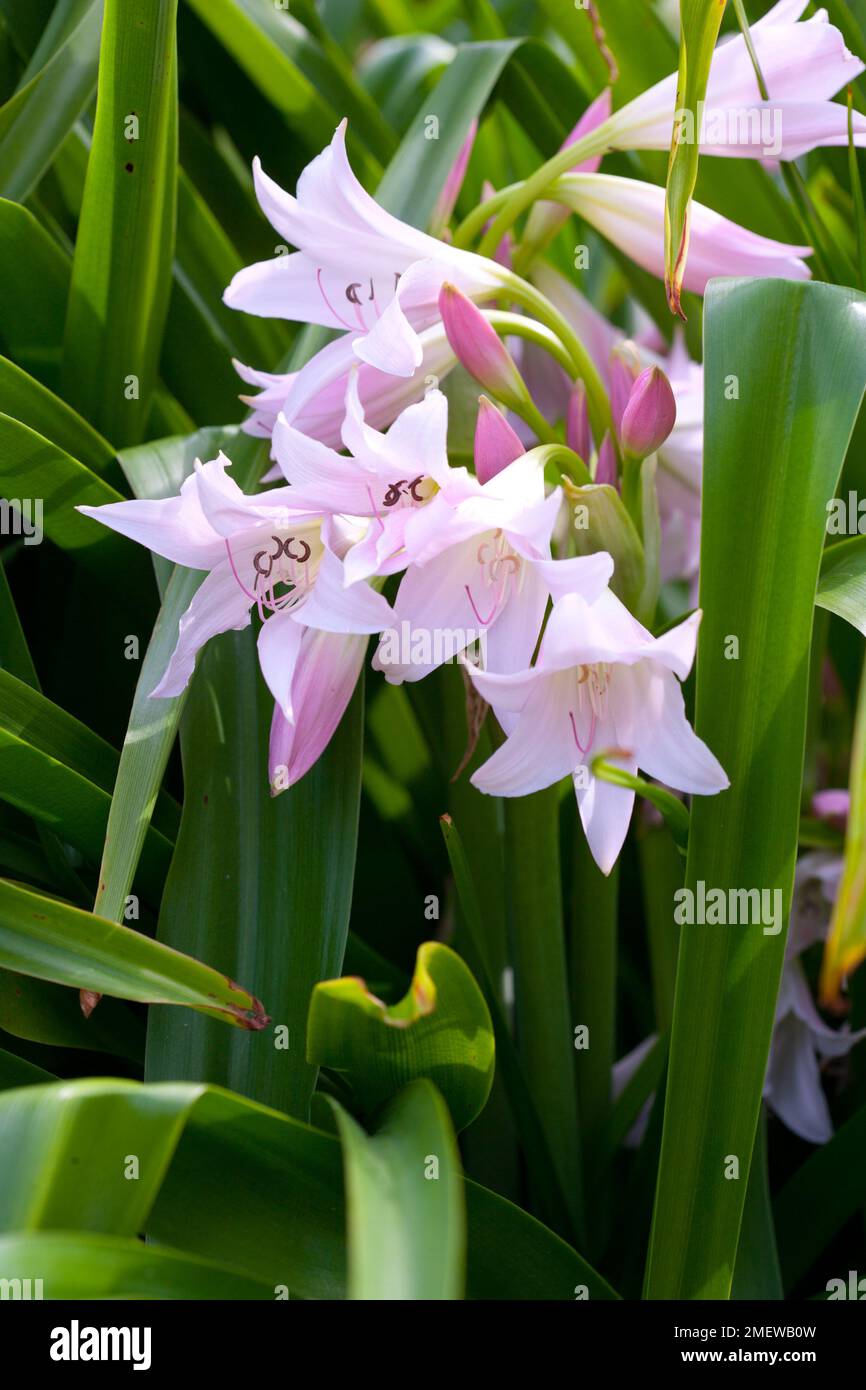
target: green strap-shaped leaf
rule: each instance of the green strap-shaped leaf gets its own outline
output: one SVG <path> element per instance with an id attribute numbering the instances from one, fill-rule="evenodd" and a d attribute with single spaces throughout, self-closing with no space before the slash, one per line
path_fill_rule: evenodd
<path id="1" fill-rule="evenodd" d="M 11 1090 L 0 1095 L 0 1231 L 74 1231 L 128 1236 L 145 1228 L 151 1239 L 310 1298 L 342 1298 L 346 1292 L 345 1215 L 340 1142 L 335 1137 L 219 1088 L 181 1082 L 144 1086 L 134 1082 L 90 1079 Z M 593 1298 L 616 1298 L 607 1283 L 568 1246 L 532 1218 L 488 1190 L 466 1180 L 468 1292 L 472 1298 L 573 1301 L 580 1286 Z M 125 1181 L 123 1163 L 130 1153 L 138 1157 L 138 1181 Z"/>
<path id="2" fill-rule="evenodd" d="M 0 110 L 0 195 L 23 202 L 36 186 L 93 93 L 96 82 L 102 15 L 102 0 L 59 0 L 17 91 Z"/>
<path id="3" fill-rule="evenodd" d="M 364 1111 L 371 1115 L 408 1082 L 420 1077 L 434 1081 L 447 1102 L 457 1132 L 469 1126 L 483 1108 L 491 1088 L 494 1066 L 494 1039 L 490 1015 L 485 999 L 467 965 L 447 946 L 431 941 L 419 947 L 411 986 L 403 999 L 389 1007 L 370 993 L 363 980 L 350 977 L 319 983 L 313 991 L 307 1030 L 307 1060 L 344 1075 Z"/>
<path id="4" fill-rule="evenodd" d="M 844 867 L 835 902 L 821 970 L 820 985 L 821 1002 L 826 1006 L 844 1012 L 847 1007 L 843 992 L 844 982 L 866 959 L 866 885 L 864 881 L 864 858 L 866 854 L 866 676 L 861 675 L 861 685 L 855 723 L 849 775 L 850 789 L 850 811 L 846 827 Z"/>
<path id="5" fill-rule="evenodd" d="M 692 808 L 686 883 L 694 907 L 709 889 L 763 892 L 761 913 L 734 905 L 750 924 L 688 923 L 688 898 L 678 904 L 682 921 L 665 1120 L 646 1286 L 650 1298 L 729 1297 L 781 971 L 797 847 L 814 601 L 825 534 L 827 500 L 834 494 L 866 384 L 863 295 L 823 284 L 766 281 L 717 281 L 709 287 L 705 319 L 705 451 L 700 602 L 704 613 L 697 660 L 696 729 L 724 766 L 732 787 L 715 797 L 695 797 Z M 731 1156 L 739 1163 L 739 1181 L 724 1175 Z"/>
<path id="6" fill-rule="evenodd" d="M 105 0 L 96 117 L 74 257 L 63 353 L 64 392 L 85 417 L 118 445 L 137 442 L 143 432 L 156 380 L 162 334 L 169 298 L 174 243 L 177 151 L 176 0 L 144 0 L 132 7 L 123 0 Z"/>
<path id="7" fill-rule="evenodd" d="M 216 970 L 125 927 L 0 880 L 0 967 L 14 972 L 134 1001 L 183 1005 L 206 1012 L 241 1029 L 261 1030 L 268 1023 L 261 1004 L 255 997 Z"/>
<path id="8" fill-rule="evenodd" d="M 462 950 L 470 962 L 485 993 L 495 1034 L 497 1070 L 504 1082 L 525 1155 L 529 1177 L 542 1201 L 542 1213 L 555 1229 L 570 1232 L 571 1224 L 568 1202 L 562 1189 L 547 1140 L 517 1051 L 503 1003 L 488 972 L 484 954 L 485 934 L 484 919 L 477 889 L 477 875 L 473 875 L 460 835 L 450 816 L 441 817 L 441 827 L 454 877 L 461 910 L 460 939 Z M 490 912 L 490 906 L 485 897 L 485 911 Z"/>
<path id="9" fill-rule="evenodd" d="M 866 1142 L 866 1106 L 861 1106 L 827 1143 L 816 1149 L 780 1190 L 774 1205 L 780 1260 L 786 1288 L 789 1292 L 806 1274 L 836 1234 L 863 1206 L 866 1199 L 866 1168 L 862 1162 Z"/>
<path id="10" fill-rule="evenodd" d="M 9 1281 L 20 1280 L 30 1296 L 56 1300 L 154 1299 L 169 1300 L 273 1300 L 273 1288 L 211 1261 L 194 1258 L 166 1248 L 143 1244 L 138 1240 L 88 1234 L 51 1232 L 0 1237 L 0 1267 Z"/>
<path id="11" fill-rule="evenodd" d="M 68 257 L 28 209 L 12 201 L 0 199 L 0 348 L 22 368 L 50 387 L 57 386 L 70 274 Z"/>
<path id="12" fill-rule="evenodd" d="M 681 28 L 679 74 L 672 144 L 667 180 L 665 223 L 666 288 L 671 311 L 682 314 L 681 295 L 689 244 L 690 206 L 697 179 L 700 150 L 700 103 L 704 101 L 715 45 L 728 0 L 680 0 Z"/>
<path id="13" fill-rule="evenodd" d="M 91 471 L 100 475 L 110 468 L 115 458 L 114 448 L 62 399 L 8 359 L 0 357 L 0 404 L 4 413 L 50 441 Z"/>
<path id="14" fill-rule="evenodd" d="M 367 1300 L 445 1300 L 462 1298 L 465 1279 L 466 1216 L 460 1157 L 448 1108 L 432 1082 L 417 1079 L 400 1091 L 383 1111 L 371 1136 L 339 1105 L 333 1101 L 343 1147 L 348 1227 L 348 1298 Z"/>
<path id="15" fill-rule="evenodd" d="M 345 83 L 341 95 L 341 109 L 337 109 L 322 95 L 320 67 L 317 82 L 303 72 L 298 62 L 297 39 L 289 20 L 270 6 L 260 6 L 253 0 L 187 0 L 192 8 L 272 105 L 285 119 L 293 131 L 311 153 L 316 153 L 329 142 L 340 119 L 347 114 Z M 375 178 L 390 153 L 390 142 L 387 131 L 370 115 L 368 98 L 358 89 L 351 99 L 356 117 L 363 112 L 362 122 L 379 147 L 378 159 L 354 134 L 355 121 L 350 121 L 349 146 L 359 177 Z"/>
<path id="16" fill-rule="evenodd" d="M 101 478 L 59 446 L 19 421 L 0 413 L 0 486 L 4 498 L 30 504 L 22 510 L 20 529 L 25 536 L 32 532 L 34 539 L 24 543 L 38 544 L 42 537 L 35 528 L 39 523 L 46 537 L 79 560 L 101 578 L 116 570 L 119 555 L 128 553 L 128 547 L 120 548 L 107 531 L 76 510 L 79 505 L 97 506 L 123 500 L 122 495 Z M 146 571 L 138 568 L 139 578 Z"/>
<path id="17" fill-rule="evenodd" d="M 866 536 L 856 535 L 828 546 L 824 552 L 816 597 L 817 605 L 845 619 L 866 637 Z M 850 504 L 847 498 L 834 499 L 834 506 L 845 509 L 847 525 L 847 510 Z"/>
<path id="18" fill-rule="evenodd" d="M 110 797 L 118 762 L 116 751 L 74 718 L 32 688 L 5 671 L 0 673 L 0 795 L 72 844 L 95 865 L 99 860 L 109 813 Z M 178 820 L 178 807 L 163 793 L 142 861 L 142 881 L 151 900 L 158 903 L 163 879 L 167 871 Z"/>
<path id="19" fill-rule="evenodd" d="M 200 656 L 180 730 L 186 792 L 181 828 L 160 914 L 159 939 L 180 950 L 211 961 L 266 993 L 273 1029 L 259 1038 L 237 1041 L 204 1019 L 179 1029 L 168 1016 L 149 1020 L 147 1079 L 203 1076 L 306 1119 L 317 1072 L 305 1057 L 304 1042 L 311 991 L 318 980 L 335 975 L 342 967 L 354 875 L 360 792 L 363 692 L 359 689 L 328 749 L 298 785 L 272 798 L 268 782 L 268 739 L 274 701 L 260 675 L 253 629 L 216 638 Z"/>

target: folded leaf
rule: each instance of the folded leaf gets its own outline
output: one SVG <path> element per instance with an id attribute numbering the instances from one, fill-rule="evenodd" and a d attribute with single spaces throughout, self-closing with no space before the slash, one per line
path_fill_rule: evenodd
<path id="1" fill-rule="evenodd" d="M 365 1113 L 372 1114 L 408 1082 L 418 1078 L 433 1080 L 446 1099 L 456 1130 L 465 1129 L 482 1110 L 492 1085 L 494 1062 L 493 1028 L 486 1002 L 468 967 L 449 947 L 432 941 L 419 947 L 412 983 L 404 998 L 390 1007 L 369 993 L 363 980 L 349 977 L 317 984 L 312 996 L 307 1031 L 307 1060 L 338 1072 L 346 1078 Z"/>

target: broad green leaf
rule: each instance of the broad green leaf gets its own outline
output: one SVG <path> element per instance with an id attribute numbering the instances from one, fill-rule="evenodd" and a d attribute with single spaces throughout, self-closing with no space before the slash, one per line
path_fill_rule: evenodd
<path id="1" fill-rule="evenodd" d="M 124 500 L 122 496 L 101 477 L 79 462 L 59 446 L 19 421 L 0 413 L 0 486 L 6 499 L 25 503 L 19 524 L 28 544 L 35 545 L 44 535 L 94 573 L 98 579 L 117 578 L 122 556 L 128 556 L 128 548 L 118 544 L 118 538 L 93 519 L 76 511 L 80 505 L 97 506 Z M 123 564 L 125 583 L 130 586 L 142 579 L 147 570 L 134 555 Z"/>
<path id="2" fill-rule="evenodd" d="M 119 758 L 113 748 L 37 691 L 5 671 L 0 671 L 0 792 L 2 798 L 21 809 L 75 847 L 93 864 L 98 863 L 108 818 L 111 792 Z M 177 808 L 164 794 L 160 801 L 154 827 L 150 829 L 142 862 L 142 884 L 151 900 L 157 903 L 170 860 L 171 846 L 177 826 Z"/>
<path id="3" fill-rule="evenodd" d="M 288 341 L 284 326 L 278 321 L 240 313 L 222 304 L 223 292 L 243 262 L 214 210 L 208 205 L 181 169 L 178 179 L 178 218 L 175 274 L 213 324 L 228 354 L 267 369 L 276 364 L 287 348 Z M 243 384 L 233 375 L 230 397 L 233 402 Z"/>
<path id="4" fill-rule="evenodd" d="M 450 816 L 442 816 L 441 824 L 462 912 L 460 943 L 485 993 L 495 1034 L 497 1074 L 503 1078 L 524 1151 L 528 1171 L 534 1190 L 541 1195 L 547 1220 L 556 1229 L 570 1232 L 571 1224 L 567 1201 L 551 1156 L 550 1148 L 525 1076 L 501 998 L 489 975 L 482 943 L 485 943 L 484 911 L 489 912 L 489 903 L 482 909 L 476 884 L 460 835 Z"/>
<path id="5" fill-rule="evenodd" d="M 138 442 L 143 432 L 156 380 L 162 334 L 169 298 L 175 229 L 175 195 L 177 148 L 176 0 L 150 0 L 133 7 L 121 0 L 105 0 L 96 116 L 74 256 L 63 352 L 64 392 L 87 419 L 118 445 Z"/>
<path id="6" fill-rule="evenodd" d="M 93 93 L 96 82 L 102 15 L 102 0 L 59 0 L 15 95 L 0 109 L 0 195 L 22 203 L 34 189 Z"/>
<path id="7" fill-rule="evenodd" d="M 185 694 L 171 699 L 151 699 L 151 693 L 164 673 L 177 640 L 178 624 L 203 578 L 203 573 L 177 568 L 166 579 L 167 567 L 156 569 L 164 577 L 162 605 L 144 657 L 121 754 L 110 812 L 94 910 L 105 916 L 119 921 L 133 880 L 185 700 Z M 197 456 L 214 457 L 226 435 L 210 431 L 183 438 L 161 440 L 122 452 L 119 460 L 137 496 L 164 497 L 176 492 Z M 237 482 L 248 485 L 260 464 L 263 452 L 259 443 L 243 435 L 231 447 Z"/>
<path id="8" fill-rule="evenodd" d="M 861 1210 L 866 1199 L 866 1174 L 862 1160 L 866 1136 L 866 1105 L 845 1122 L 826 1144 L 816 1149 L 788 1180 L 776 1198 L 774 1208 L 780 1259 L 786 1290 L 790 1292 L 846 1223 Z"/>
<path id="9" fill-rule="evenodd" d="M 866 637 L 866 537 L 858 535 L 828 546 L 824 553 L 815 602 L 821 607 L 843 618 Z M 839 498 L 839 504 L 847 506 L 847 501 Z"/>
<path id="10" fill-rule="evenodd" d="M 768 1167 L 766 1107 L 759 1122 L 749 1176 L 731 1295 L 734 1300 L 779 1301 L 784 1298 L 775 1234 Z"/>
<path id="11" fill-rule="evenodd" d="M 391 211 L 408 217 L 415 226 L 426 227 L 441 188 L 467 136 L 471 123 L 484 106 L 509 59 L 520 45 L 521 40 L 468 44 L 461 47 L 432 92 L 427 96 L 406 133 L 377 190 L 376 199 Z M 438 130 L 439 139 L 429 139 L 429 129 Z M 433 127 L 428 123 L 431 116 L 438 124 Z"/>
<path id="12" fill-rule="evenodd" d="M 180 1030 L 159 1015 L 149 1022 L 147 1079 L 203 1076 L 306 1119 L 317 1068 L 305 1060 L 306 1019 L 313 985 L 341 970 L 351 902 L 360 793 L 362 693 L 359 689 L 328 749 L 299 784 L 273 798 L 268 781 L 268 737 L 274 702 L 261 678 L 253 629 L 216 638 L 201 655 L 180 728 L 185 784 L 184 813 L 160 914 L 159 940 L 215 964 L 266 992 L 274 1030 L 237 1047 L 206 1021 Z"/>
<path id="13" fill-rule="evenodd" d="M 187 609 L 203 576 L 198 572 L 176 569 L 171 579 L 142 663 L 110 803 L 94 911 L 114 920 L 121 918 L 148 832 L 148 828 L 176 732 L 184 697 L 152 700 L 149 695 L 163 675 L 177 640 L 177 625 L 181 614 Z"/>
<path id="14" fill-rule="evenodd" d="M 861 964 L 866 954 L 866 885 L 864 881 L 864 856 L 866 852 L 866 677 L 862 677 L 850 758 L 850 811 L 846 828 L 844 869 L 833 908 L 833 914 L 825 947 L 820 980 L 820 999 L 825 1006 L 844 1012 L 847 1008 L 843 992 L 845 982 Z"/>
<path id="15" fill-rule="evenodd" d="M 0 880 L 0 967 L 17 973 L 140 1002 L 174 1004 L 202 1010 L 243 1030 L 261 1030 L 268 1022 L 260 1001 L 216 970 L 125 927 Z"/>
<path id="16" fill-rule="evenodd" d="M 0 199 L 0 348 L 22 368 L 50 387 L 57 386 L 70 274 L 68 257 L 28 209 L 12 201 Z"/>
<path id="17" fill-rule="evenodd" d="M 292 21 L 272 7 L 255 4 L 253 0 L 187 0 L 192 8 L 272 105 L 283 117 L 304 146 L 313 154 L 329 143 L 335 127 L 347 111 L 338 110 L 322 95 L 320 86 L 304 74 L 291 51 Z M 382 157 L 387 158 L 390 149 L 382 148 L 378 159 L 356 138 L 350 122 L 349 147 L 359 176 L 376 178 Z"/>
<path id="18" fill-rule="evenodd" d="M 681 27 L 679 73 L 672 145 L 667 180 L 665 219 L 666 290 L 672 312 L 682 314 L 681 295 L 689 245 L 690 206 L 697 179 L 700 150 L 700 103 L 704 101 L 715 46 L 727 0 L 680 0 Z"/>
<path id="19" fill-rule="evenodd" d="M 39 1287 L 42 1297 L 57 1300 L 134 1300 L 149 1299 L 182 1300 L 273 1300 L 273 1288 L 211 1261 L 190 1257 L 174 1250 L 143 1244 L 137 1240 L 90 1234 L 47 1232 L 0 1237 L 0 1265 L 7 1280 L 28 1280 L 32 1298 Z"/>
<path id="20" fill-rule="evenodd" d="M 53 1077 L 41 1068 L 20 1058 L 14 1054 L 0 1049 L 0 1090 L 5 1090 L 23 1086 L 30 1086 L 52 1081 Z"/>
<path id="21" fill-rule="evenodd" d="M 581 1150 L 573 1060 L 574 1026 L 570 1008 L 564 932 L 559 845 L 559 789 L 555 786 L 534 795 L 504 801 L 506 834 L 505 863 L 508 913 L 513 950 L 518 1045 L 524 1070 L 569 1208 L 573 1228 L 582 1241 L 585 1226 Z"/>
<path id="22" fill-rule="evenodd" d="M 83 1014 L 78 990 L 48 981 L 3 970 L 0 974 L 0 1028 L 13 1037 L 52 1048 L 74 1049 L 97 1053 L 101 1052 L 128 1059 L 138 1066 L 144 1061 L 144 1022 L 129 1005 L 119 999 L 105 998 L 97 1012 L 88 1018 Z"/>
<path id="23" fill-rule="evenodd" d="M 113 447 L 63 400 L 8 359 L 0 357 L 0 404 L 4 413 L 50 441 L 94 473 L 101 474 L 110 468 L 116 458 Z"/>
<path id="24" fill-rule="evenodd" d="M 436 34 L 413 34 L 403 37 L 389 37 L 369 46 L 359 59 L 359 77 L 379 104 L 385 118 L 402 133 L 418 110 L 420 92 L 427 91 L 444 68 L 454 57 L 455 47 Z"/>
<path id="25" fill-rule="evenodd" d="M 348 1227 L 348 1298 L 363 1300 L 445 1300 L 462 1298 L 465 1276 L 465 1209 L 460 1157 L 447 1106 L 434 1085 L 428 1080 L 415 1080 L 390 1100 L 370 1136 L 340 1105 L 333 1101 L 343 1147 Z"/>
<path id="26" fill-rule="evenodd" d="M 364 981 L 350 977 L 322 982 L 313 989 L 307 1028 L 307 1058 L 312 1064 L 323 1066 L 345 1078 L 364 1112 L 370 1116 L 407 1083 L 422 1077 L 434 1082 L 444 1097 L 457 1132 L 468 1127 L 484 1107 L 491 1088 L 494 1066 L 494 1039 L 490 1015 L 485 999 L 466 964 L 448 946 L 431 941 L 419 947 L 412 982 L 405 997 L 389 1007 L 369 992 Z"/>
<path id="27" fill-rule="evenodd" d="M 129 1236 L 145 1227 L 151 1240 L 224 1265 L 307 1298 L 342 1298 L 346 1292 L 345 1223 L 340 1144 L 335 1137 L 218 1088 L 184 1083 L 145 1086 L 120 1080 L 87 1080 L 24 1088 L 0 1094 L 0 1153 L 15 1154 L 15 1164 L 2 1163 L 10 1178 L 0 1191 L 0 1230 L 14 1231 L 74 1231 Z M 466 1180 L 468 1292 L 472 1298 L 573 1301 L 578 1286 L 586 1286 L 591 1298 L 615 1298 L 613 1291 L 571 1248 L 518 1208 Z M 122 1181 L 124 1158 L 131 1153 L 139 1158 L 139 1181 Z"/>
<path id="28" fill-rule="evenodd" d="M 700 602 L 704 615 L 698 647 L 695 728 L 724 766 L 732 786 L 718 796 L 693 799 L 686 882 L 694 900 L 700 882 L 709 890 L 766 890 L 785 923 L 789 912 L 797 847 L 814 601 L 824 540 L 827 501 L 834 494 L 866 384 L 866 345 L 862 331 L 865 299 L 855 292 L 825 285 L 770 281 L 716 281 L 708 290 L 705 320 L 705 453 Z M 649 1298 L 729 1297 L 785 946 L 785 930 L 766 935 L 761 921 L 748 925 L 682 925 L 665 1119 L 646 1287 Z M 739 1161 L 739 1182 L 725 1178 L 726 1155 Z M 738 383 L 739 398 L 731 400 L 731 381 Z"/>

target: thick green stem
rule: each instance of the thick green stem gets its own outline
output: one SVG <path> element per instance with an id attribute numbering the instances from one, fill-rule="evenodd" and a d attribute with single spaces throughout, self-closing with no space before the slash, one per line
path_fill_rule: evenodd
<path id="1" fill-rule="evenodd" d="M 582 379 L 586 388 L 588 409 L 595 438 L 600 441 L 608 431 L 614 440 L 615 436 L 609 400 L 603 381 L 588 351 L 566 318 L 535 286 L 515 275 L 510 275 L 507 280 L 506 289 L 511 298 L 528 309 L 559 338 L 572 359 L 572 373 L 575 379 Z"/>

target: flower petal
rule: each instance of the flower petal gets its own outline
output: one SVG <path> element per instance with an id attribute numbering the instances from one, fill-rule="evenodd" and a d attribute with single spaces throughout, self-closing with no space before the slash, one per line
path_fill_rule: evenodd
<path id="1" fill-rule="evenodd" d="M 292 685 L 304 632 L 303 628 L 285 611 L 279 611 L 270 615 L 262 625 L 257 642 L 258 655 L 263 676 L 277 704 L 285 718 L 291 722 L 294 718 L 292 703 Z"/>
<path id="2" fill-rule="evenodd" d="M 163 677 L 151 693 L 152 697 L 166 698 L 180 695 L 193 673 L 197 652 L 212 637 L 224 631 L 244 629 L 250 622 L 250 599 L 241 589 L 227 560 L 215 567 L 205 578 L 179 622 L 178 640 Z"/>

